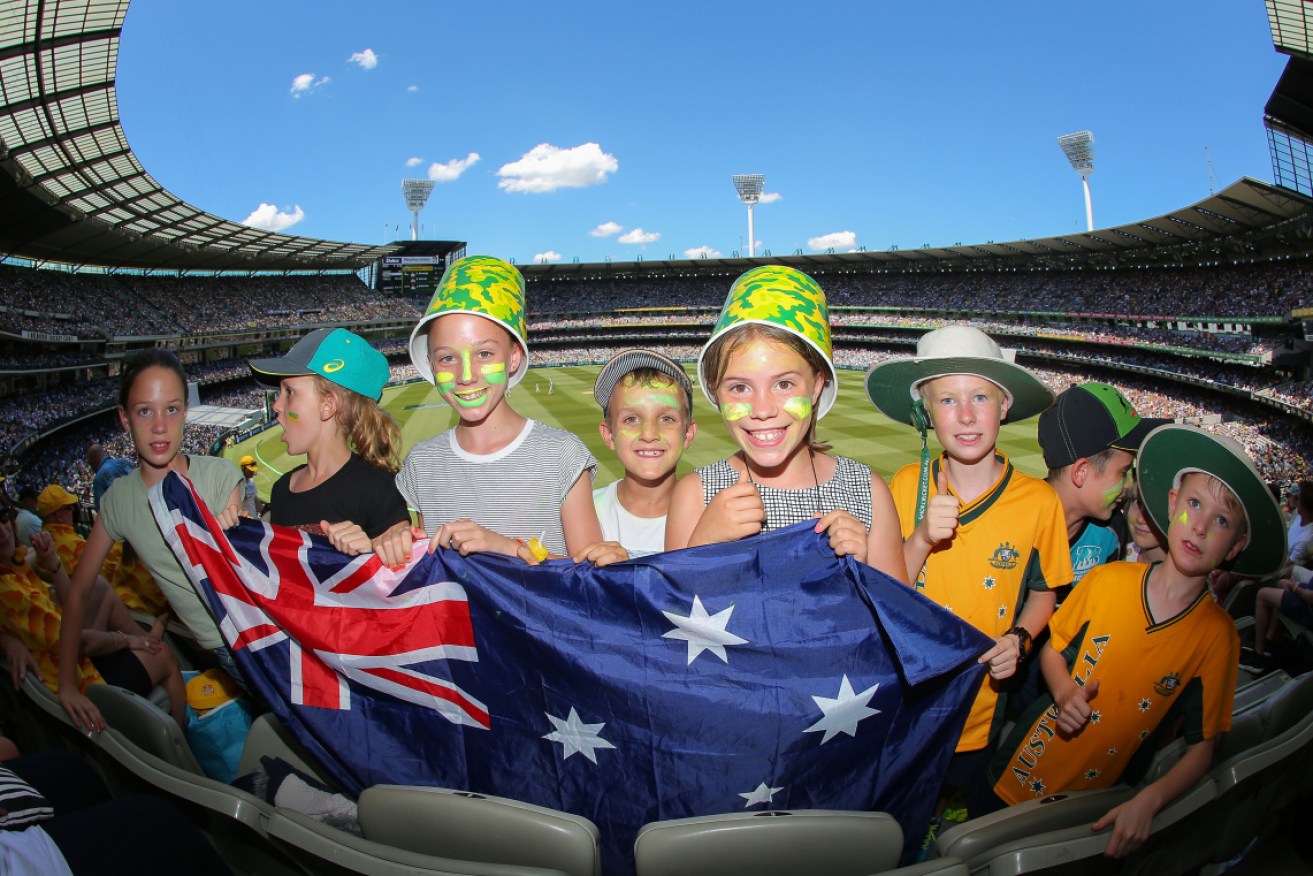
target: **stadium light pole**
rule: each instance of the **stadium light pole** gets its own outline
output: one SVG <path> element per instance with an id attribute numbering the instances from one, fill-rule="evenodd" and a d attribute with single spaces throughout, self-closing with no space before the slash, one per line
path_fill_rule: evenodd
<path id="1" fill-rule="evenodd" d="M 435 185 L 435 181 L 427 179 L 403 179 L 402 188 L 407 207 L 412 213 L 411 231 L 412 235 L 412 241 L 418 240 L 419 214 L 425 205 Z"/>
<path id="2" fill-rule="evenodd" d="M 753 207 L 760 199 L 764 186 L 764 174 L 739 174 L 732 176 L 733 184 L 741 201 L 747 205 L 748 211 L 748 255 L 751 259 L 755 254 L 755 237 Z"/>
<path id="3" fill-rule="evenodd" d="M 1094 138 L 1091 131 L 1086 130 L 1057 137 L 1060 147 L 1077 173 L 1081 175 L 1083 184 L 1087 223 L 1087 231 L 1093 231 L 1092 204 L 1089 177 L 1094 171 Z"/>

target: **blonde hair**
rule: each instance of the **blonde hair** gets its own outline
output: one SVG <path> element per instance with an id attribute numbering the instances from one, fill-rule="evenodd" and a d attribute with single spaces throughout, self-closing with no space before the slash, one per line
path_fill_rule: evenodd
<path id="1" fill-rule="evenodd" d="M 820 352 L 792 332 L 774 326 L 758 323 L 744 323 L 724 333 L 709 345 L 703 357 L 703 373 L 713 397 L 717 397 L 717 388 L 724 377 L 733 354 L 743 347 L 755 342 L 772 343 L 783 347 L 801 356 L 813 370 L 817 380 L 824 386 L 830 380 L 828 363 Z M 814 404 L 805 439 L 813 452 L 828 453 L 833 446 L 816 438 L 817 418 L 817 406 Z"/>
<path id="2" fill-rule="evenodd" d="M 333 395 L 338 401 L 337 420 L 350 448 L 369 464 L 395 474 L 400 468 L 402 438 L 400 429 L 390 414 L 372 399 L 338 385 L 316 374 L 313 378 L 320 395 Z"/>
<path id="3" fill-rule="evenodd" d="M 1180 478 L 1180 486 L 1183 487 L 1189 479 L 1199 476 L 1206 479 L 1204 488 L 1212 498 L 1222 504 L 1229 512 L 1237 517 L 1237 527 L 1241 534 L 1246 534 L 1248 530 L 1248 514 L 1237 494 L 1223 481 L 1214 475 L 1207 472 L 1195 470 L 1184 473 Z"/>

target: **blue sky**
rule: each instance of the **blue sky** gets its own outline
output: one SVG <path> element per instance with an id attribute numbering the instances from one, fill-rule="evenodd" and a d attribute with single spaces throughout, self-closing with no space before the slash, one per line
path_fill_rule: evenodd
<path id="1" fill-rule="evenodd" d="M 758 254 L 1004 241 L 1078 232 L 1086 227 L 1080 182 L 1055 143 L 1058 135 L 1089 128 L 1096 138 L 1096 170 L 1091 180 L 1096 228 L 1157 216 L 1208 196 L 1208 151 L 1217 189 L 1243 176 L 1272 179 L 1261 113 L 1286 61 L 1273 50 L 1262 0 L 1105 0 L 1101 2 L 751 2 L 573 3 L 302 0 L 132 0 L 119 55 L 118 86 L 122 126 L 145 168 L 173 193 L 210 213 L 295 234 L 368 244 L 409 237 L 401 179 L 431 176 L 440 179 L 421 217 L 423 238 L 466 240 L 472 251 L 528 262 L 683 258 L 746 251 L 747 216 L 730 183 L 732 173 L 764 173 L 771 202 L 756 207 Z"/>

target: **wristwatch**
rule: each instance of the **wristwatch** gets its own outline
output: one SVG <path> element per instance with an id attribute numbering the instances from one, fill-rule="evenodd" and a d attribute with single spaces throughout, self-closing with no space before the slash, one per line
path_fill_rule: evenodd
<path id="1" fill-rule="evenodd" d="M 1028 657 L 1032 642 L 1032 637 L 1028 630 L 1022 626 L 1018 625 L 1006 631 L 1005 635 L 1012 634 L 1018 638 L 1019 650 L 1018 663 L 1022 662 Z"/>

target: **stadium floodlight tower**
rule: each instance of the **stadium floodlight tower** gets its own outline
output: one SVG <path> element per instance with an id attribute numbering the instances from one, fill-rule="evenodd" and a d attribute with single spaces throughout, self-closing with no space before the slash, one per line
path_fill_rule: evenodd
<path id="1" fill-rule="evenodd" d="M 1087 231 L 1093 231 L 1092 205 L 1089 178 L 1094 171 L 1094 138 L 1091 132 L 1087 130 L 1061 136 L 1057 138 L 1060 147 L 1077 173 L 1081 175 L 1083 184 L 1087 223 Z"/>
<path id="2" fill-rule="evenodd" d="M 407 207 L 412 213 L 412 221 L 411 225 L 412 241 L 418 240 L 419 214 L 425 205 L 435 185 L 435 181 L 427 179 L 403 179 L 402 188 Z"/>
<path id="3" fill-rule="evenodd" d="M 741 201 L 747 205 L 748 211 L 748 256 L 752 258 L 755 254 L 755 236 L 753 206 L 759 202 L 764 186 L 764 174 L 739 174 L 732 176 L 733 184 Z"/>

